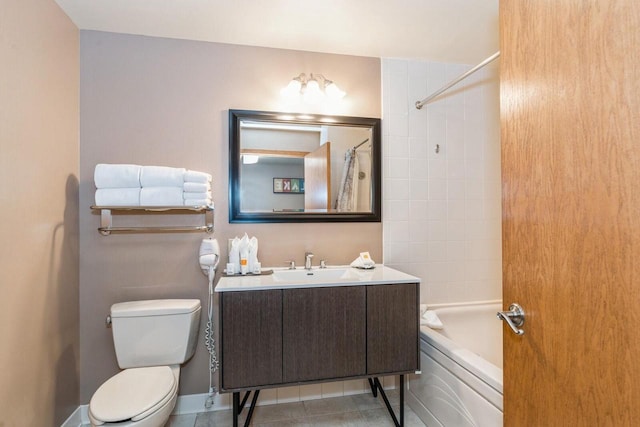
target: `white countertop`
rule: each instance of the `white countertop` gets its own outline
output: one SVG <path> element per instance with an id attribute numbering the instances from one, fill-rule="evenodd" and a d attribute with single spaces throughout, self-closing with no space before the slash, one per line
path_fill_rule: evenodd
<path id="1" fill-rule="evenodd" d="M 293 271 L 285 268 L 273 268 L 274 274 L 252 275 L 235 275 L 229 276 L 223 275 L 218 282 L 214 290 L 218 292 L 284 289 L 341 286 L 353 286 L 411 283 L 421 283 L 419 278 L 377 263 L 374 269 L 360 269 L 347 266 L 330 266 L 325 269 L 314 267 L 311 271 L 307 281 L 307 271 L 300 267 Z M 283 277 L 292 272 L 295 278 Z M 320 277 L 327 274 L 334 277 Z M 277 272 L 283 273 L 280 277 Z"/>

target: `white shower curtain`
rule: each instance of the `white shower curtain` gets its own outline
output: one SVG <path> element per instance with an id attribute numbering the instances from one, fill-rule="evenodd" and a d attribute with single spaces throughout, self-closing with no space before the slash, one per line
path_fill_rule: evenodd
<path id="1" fill-rule="evenodd" d="M 339 212 L 348 212 L 355 211 L 357 207 L 358 187 L 357 182 L 357 178 L 359 171 L 358 157 L 355 149 L 348 149 L 345 155 L 345 160 L 342 177 L 335 209 Z"/>

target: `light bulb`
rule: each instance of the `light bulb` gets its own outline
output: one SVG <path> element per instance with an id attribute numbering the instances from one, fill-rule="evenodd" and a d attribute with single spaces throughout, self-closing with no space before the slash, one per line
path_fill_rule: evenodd
<path id="1" fill-rule="evenodd" d="M 286 98 L 291 99 L 295 99 L 300 95 L 300 91 L 302 87 L 301 81 L 297 78 L 293 78 L 286 87 L 281 90 L 281 95 Z"/>
<path id="2" fill-rule="evenodd" d="M 328 97 L 333 100 L 338 100 L 343 98 L 346 94 L 345 92 L 339 89 L 335 83 L 331 82 L 326 86 L 325 91 Z"/>
<path id="3" fill-rule="evenodd" d="M 320 87 L 316 79 L 312 79 L 307 82 L 303 97 L 305 102 L 309 104 L 316 104 L 320 102 L 324 97 L 324 93 L 320 89 Z"/>

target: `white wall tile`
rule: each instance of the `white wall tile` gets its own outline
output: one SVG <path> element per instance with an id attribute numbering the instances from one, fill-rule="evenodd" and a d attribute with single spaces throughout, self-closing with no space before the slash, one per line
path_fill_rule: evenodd
<path id="1" fill-rule="evenodd" d="M 291 387 L 284 387 L 276 389 L 277 393 L 277 404 L 284 403 L 296 402 L 300 401 L 300 386 L 293 386 Z"/>
<path id="2" fill-rule="evenodd" d="M 410 186 L 411 198 L 414 200 L 429 200 L 430 198 L 431 190 L 429 184 L 433 182 L 428 180 L 420 180 L 414 179 L 410 181 Z"/>
<path id="3" fill-rule="evenodd" d="M 410 158 L 410 151 L 409 140 L 406 136 L 389 135 L 385 140 L 385 157 L 390 158 Z"/>
<path id="4" fill-rule="evenodd" d="M 366 380 L 348 380 L 344 382 L 344 395 L 362 394 L 368 391 L 368 384 L 366 384 Z"/>
<path id="5" fill-rule="evenodd" d="M 344 395 L 344 387 L 342 382 L 331 382 L 327 383 L 321 383 L 322 398 L 340 397 Z"/>
<path id="6" fill-rule="evenodd" d="M 429 171 L 427 159 L 420 158 L 416 158 L 410 157 L 410 178 L 413 180 L 428 180 L 428 169 Z"/>
<path id="7" fill-rule="evenodd" d="M 440 303 L 499 298 L 501 291 L 501 203 L 498 80 L 497 68 L 481 70 L 420 110 L 415 109 L 414 104 L 470 68 L 464 64 L 448 64 L 400 59 L 383 59 L 383 130 L 385 134 L 384 153 L 383 226 L 384 263 L 422 278 L 421 302 Z M 439 153 L 434 149 L 439 144 Z"/>
<path id="8" fill-rule="evenodd" d="M 428 189 L 428 200 L 447 200 L 447 181 L 443 179 L 439 180 L 432 179 L 427 181 Z"/>
<path id="9" fill-rule="evenodd" d="M 425 137 L 409 137 L 408 141 L 409 147 L 409 154 L 412 159 L 426 159 L 427 157 L 428 145 L 428 141 L 426 137 L 426 124 L 425 127 Z"/>
<path id="10" fill-rule="evenodd" d="M 312 384 L 308 385 L 302 385 L 299 387 L 300 399 L 301 401 L 318 399 L 322 398 L 322 384 Z"/>
<path id="11" fill-rule="evenodd" d="M 410 187 L 411 181 L 408 179 L 398 179 L 388 178 L 385 182 L 384 200 L 411 200 Z"/>
<path id="12" fill-rule="evenodd" d="M 410 172 L 409 168 L 410 164 L 409 158 L 398 158 L 392 157 L 387 159 L 387 165 L 388 163 L 387 172 L 387 178 L 410 178 Z"/>

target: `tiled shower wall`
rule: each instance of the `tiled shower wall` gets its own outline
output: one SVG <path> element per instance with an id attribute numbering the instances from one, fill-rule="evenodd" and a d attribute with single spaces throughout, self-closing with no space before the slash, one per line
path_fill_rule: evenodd
<path id="1" fill-rule="evenodd" d="M 421 303 L 434 304 L 501 299 L 501 207 L 498 67 L 496 62 L 475 73 L 419 110 L 415 108 L 415 102 L 422 99 L 471 68 L 467 65 L 438 63 L 413 60 L 384 59 L 382 63 L 383 97 L 383 230 L 384 264 L 422 278 Z"/>

